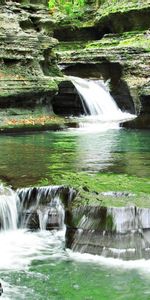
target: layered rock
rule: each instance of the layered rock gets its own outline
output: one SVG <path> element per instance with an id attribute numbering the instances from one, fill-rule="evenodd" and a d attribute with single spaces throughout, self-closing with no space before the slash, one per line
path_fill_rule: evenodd
<path id="1" fill-rule="evenodd" d="M 123 45 L 123 37 L 114 35 L 106 35 L 103 39 L 98 42 L 84 44 L 83 49 L 58 51 L 59 59 L 59 63 L 63 68 L 64 72 L 68 75 L 96 78 L 106 80 L 110 79 L 110 87 L 112 95 L 122 110 L 126 110 L 139 115 L 139 118 L 135 121 L 137 125 L 136 126 L 146 127 L 150 126 L 148 118 L 146 122 L 146 115 L 149 115 L 150 102 L 150 81 L 149 76 L 150 54 L 147 48 L 132 45 L 127 43 L 133 38 L 133 34 L 129 34 L 129 37 L 124 38 L 128 45 Z M 149 30 L 139 36 L 138 34 L 136 38 L 142 38 L 146 40 L 149 36 Z M 67 42 L 62 45 L 65 46 L 67 49 Z M 139 120 L 142 118 L 144 124 Z M 112 43 L 116 43 L 116 46 Z"/>
<path id="2" fill-rule="evenodd" d="M 9 114 L 26 114 L 34 112 L 43 113 L 54 111 L 59 114 L 78 114 L 82 113 L 82 107 L 72 85 L 64 78 L 56 65 L 57 61 L 63 72 L 67 75 L 73 75 L 91 78 L 110 79 L 110 88 L 112 95 L 121 109 L 127 111 L 138 114 L 138 118 L 132 122 L 128 122 L 126 126 L 144 128 L 149 128 L 150 102 L 150 81 L 149 77 L 150 53 L 149 39 L 150 35 L 149 30 L 149 20 L 150 4 L 148 0 L 144 4 L 129 2 L 128 5 L 119 1 L 115 4 L 107 5 L 107 1 L 103 1 L 98 9 L 99 1 L 87 0 L 81 17 L 76 11 L 72 18 L 61 13 L 56 10 L 56 14 L 50 14 L 46 8 L 47 0 L 39 1 L 30 0 L 12 1 L 1 1 L 0 8 L 0 23 L 1 27 L 0 36 L 0 64 L 1 68 L 0 75 L 0 112 L 2 116 Z M 54 49 L 58 42 L 56 38 L 61 42 L 55 52 Z M 55 96 L 58 90 L 59 90 L 58 96 Z"/>
<path id="3" fill-rule="evenodd" d="M 83 206 L 85 207 L 80 207 L 73 210 L 67 220 L 66 242 L 66 246 L 77 252 L 106 256 L 104 257 L 110 257 L 126 259 L 130 259 L 149 258 L 150 253 L 150 249 L 149 245 L 150 241 L 150 209 L 146 208 L 128 207 L 113 207 L 109 208 L 98 206 Z"/>
<path id="4" fill-rule="evenodd" d="M 41 111 L 46 110 L 51 111 L 50 97 L 54 95 L 58 89 L 57 82 L 58 81 L 53 78 L 60 75 L 56 65 L 56 58 L 53 51 L 54 46 L 57 44 L 57 40 L 52 37 L 53 20 L 51 20 L 46 7 L 42 6 L 36 1 L 25 1 L 19 3 L 16 1 L 6 1 L 0 4 L 0 55 L 0 64 L 1 68 L 0 73 L 0 108 L 2 114 L 7 114 L 11 108 L 11 115 L 15 110 L 15 114 L 20 113 L 20 109 L 24 108 L 24 109 Z"/>
<path id="5" fill-rule="evenodd" d="M 150 63 L 149 24 L 150 2 L 147 0 L 143 3 L 138 1 L 122 1 L 117 1 L 115 4 L 108 0 L 101 3 L 98 1 L 87 1 L 92 10 L 89 20 L 79 25 L 79 28 L 73 27 L 74 28 L 67 27 L 62 35 L 60 26 L 57 31 L 57 35 L 61 42 L 58 48 L 59 65 L 63 68 L 63 72 L 68 75 L 80 76 L 87 78 L 98 78 L 106 80 L 110 79 L 110 85 L 111 93 L 122 110 L 126 110 L 137 114 L 139 118 L 125 125 L 130 127 L 149 128 L 150 126 L 149 118 L 150 114 L 150 88 L 149 67 Z"/>

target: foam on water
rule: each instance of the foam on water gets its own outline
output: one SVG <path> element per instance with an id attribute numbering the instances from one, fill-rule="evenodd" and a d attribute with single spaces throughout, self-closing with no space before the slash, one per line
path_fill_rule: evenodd
<path id="1" fill-rule="evenodd" d="M 0 271 L 7 270 L 23 270 L 27 268 L 31 263 L 34 259 L 45 259 L 49 257 L 54 258 L 59 257 L 63 257 L 64 253 L 63 246 L 62 246 L 64 239 L 64 230 L 48 232 L 49 231 L 44 231 L 32 232 L 25 230 L 18 229 L 17 230 L 2 232 L 0 234 L 1 247 L 0 248 Z"/>
<path id="2" fill-rule="evenodd" d="M 132 260 L 126 261 L 116 258 L 108 258 L 101 256 L 75 252 L 69 249 L 65 250 L 64 249 L 65 230 L 59 231 L 48 232 L 46 231 L 32 232 L 24 230 L 18 230 L 14 231 L 1 232 L 0 235 L 1 244 L 0 251 L 0 272 L 13 270 L 28 270 L 28 268 L 31 264 L 33 260 L 43 260 L 50 259 L 54 260 L 59 259 L 66 260 L 74 260 L 80 262 L 86 263 L 97 264 L 115 268 L 136 269 L 140 269 L 146 272 L 150 273 L 150 260 L 141 259 L 139 260 Z"/>
<path id="3" fill-rule="evenodd" d="M 106 83 L 101 80 L 94 80 L 84 79 L 72 76 L 68 76 L 74 85 L 80 97 L 84 111 L 85 117 L 79 120 L 79 125 L 82 131 L 90 128 L 91 131 L 105 131 L 109 129 L 118 129 L 120 123 L 134 119 L 137 116 L 120 110 L 113 98 L 110 94 Z"/>
<path id="4" fill-rule="evenodd" d="M 100 266 L 102 265 L 107 267 L 119 269 L 126 269 L 130 270 L 135 269 L 139 270 L 145 273 L 149 273 L 150 275 L 150 259 L 148 260 L 143 259 L 135 260 L 130 260 L 126 261 L 118 258 L 110 258 L 102 256 L 94 255 L 86 253 L 73 252 L 69 249 L 67 249 L 68 254 L 71 259 L 79 262 L 86 263 L 96 264 Z"/>

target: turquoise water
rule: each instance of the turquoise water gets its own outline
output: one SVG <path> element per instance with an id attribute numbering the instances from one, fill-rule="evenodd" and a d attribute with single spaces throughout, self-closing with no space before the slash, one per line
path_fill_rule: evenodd
<path id="1" fill-rule="evenodd" d="M 133 175 L 141 177 L 150 177 L 150 146 L 149 131 L 130 131 L 121 129 L 123 130 L 110 130 L 103 132 L 82 132 L 78 131 L 58 132 L 49 132 L 29 135 L 7 136 L 0 136 L 0 178 L 15 187 L 29 186 L 30 185 L 36 184 L 42 179 L 47 177 L 50 179 L 56 174 L 61 174 L 68 171 L 77 172 L 81 171 L 93 173 L 104 172 L 119 173 Z"/>
<path id="2" fill-rule="evenodd" d="M 84 254 L 77 254 L 64 249 L 64 232 L 30 232 L 23 230 L 19 230 L 12 232 L 0 232 L 0 239 L 1 243 L 0 250 L 0 280 L 4 288 L 4 292 L 1 298 L 6 299 L 19 300 L 23 299 L 34 300 L 150 300 L 150 260 L 144 260 L 124 262 L 118 259 L 111 259 L 100 257 L 96 257 Z M 61 174 L 69 171 L 74 172 L 97 173 L 101 172 L 110 173 L 135 175 L 144 178 L 150 176 L 150 140 L 148 131 L 109 130 L 105 132 L 80 132 L 76 131 L 60 132 L 49 132 L 37 134 L 10 136 L 0 136 L 0 178 L 7 183 L 15 187 L 27 186 L 36 184 L 45 178 L 52 179 L 55 174 Z"/>

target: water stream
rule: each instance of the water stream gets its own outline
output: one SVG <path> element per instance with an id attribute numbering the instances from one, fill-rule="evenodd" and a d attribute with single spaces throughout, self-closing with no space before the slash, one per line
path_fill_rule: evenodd
<path id="1" fill-rule="evenodd" d="M 146 260 L 142 259 L 138 260 L 123 261 L 119 259 L 107 258 L 100 256 L 78 253 L 74 253 L 70 250 L 64 248 L 65 236 L 65 227 L 60 226 L 59 230 L 46 231 L 42 226 L 40 230 L 34 232 L 30 231 L 26 228 L 18 228 L 18 218 L 16 218 L 16 224 L 10 226 L 9 220 L 5 220 L 6 226 L 0 233 L 1 246 L 0 247 L 0 276 L 4 292 L 1 299 L 11 299 L 18 300 L 23 299 L 36 300 L 50 300 L 91 299 L 95 300 L 102 299 L 114 299 L 132 300 L 149 299 L 150 293 L 149 283 L 150 275 L 150 260 Z M 1 194 L 3 200 L 3 196 L 10 197 L 9 202 L 5 199 L 2 203 L 2 207 L 11 207 L 11 199 L 13 202 L 15 196 L 17 207 L 21 205 L 18 202 L 18 196 L 22 194 L 22 201 L 29 196 L 28 189 L 18 191 L 18 195 L 10 189 L 3 188 Z M 14 205 L 14 209 L 9 209 L 11 220 L 16 209 Z M 55 206 L 59 208 L 58 213 L 61 214 L 60 204 L 56 201 Z M 119 231 L 121 229 L 116 216 L 116 220 Z M 45 189 L 45 194 L 47 194 L 48 189 Z M 51 194 L 51 187 L 48 192 Z M 2 220 L 4 215 L 0 215 Z"/>
<path id="2" fill-rule="evenodd" d="M 84 102 L 86 114 L 90 112 L 90 118 L 81 124 L 85 129 L 87 123 L 93 126 L 92 130 L 43 133 L 26 135 L 0 136 L 0 179 L 15 188 L 22 188 L 17 194 L 10 188 L 0 187 L 0 220 L 1 225 L 0 238 L 0 279 L 4 292 L 0 298 L 7 300 L 19 300 L 23 299 L 34 300 L 121 300 L 150 300 L 149 282 L 150 278 L 150 259 L 144 259 L 124 261 L 120 259 L 109 258 L 94 255 L 74 253 L 64 247 L 65 243 L 64 211 L 60 201 L 60 197 L 50 190 L 40 190 L 33 206 L 30 202 L 33 191 L 29 186 L 37 185 L 40 181 L 53 182 L 56 175 L 59 185 L 59 179 L 69 172 L 77 175 L 79 171 L 85 174 L 97 174 L 101 173 L 112 174 L 125 174 L 142 178 L 147 178 L 150 174 L 149 131 L 130 131 L 118 129 L 120 121 L 134 116 L 121 112 L 106 91 L 104 84 L 91 81 L 83 81 L 76 78 L 71 78 L 80 91 L 81 99 L 86 90 L 86 100 L 93 96 L 93 88 L 97 95 L 101 94 L 101 98 L 105 100 L 100 109 L 96 96 L 94 106 L 90 107 Z M 27 229 L 27 222 L 20 221 L 20 214 L 25 205 L 28 213 L 36 209 L 40 229 L 34 231 Z M 49 214 L 41 206 L 43 192 L 46 197 L 53 196 L 49 207 L 50 217 L 55 219 L 57 213 L 60 217 L 57 229 L 46 231 Z M 149 215 L 146 210 L 139 215 L 144 225 L 149 224 Z M 122 230 L 122 224 L 113 211 L 118 230 Z M 95 127 L 95 116 L 98 120 L 99 131 L 92 133 Z M 104 109 L 108 110 L 107 117 Z M 104 126 L 100 129 L 102 122 Z"/>

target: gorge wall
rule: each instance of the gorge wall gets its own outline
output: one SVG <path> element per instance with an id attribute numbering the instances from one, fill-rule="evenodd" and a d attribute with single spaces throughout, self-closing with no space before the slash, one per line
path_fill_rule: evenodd
<path id="1" fill-rule="evenodd" d="M 80 15 L 78 11 L 72 18 L 57 10 L 52 13 L 48 12 L 47 1 L 22 0 L 18 1 L 1 0 L 0 5 L 0 39 L 1 43 L 0 54 L 0 118 L 2 123 L 4 116 L 18 115 L 39 114 L 51 114 L 54 112 L 59 115 L 77 115 L 82 113 L 82 107 L 80 101 L 72 84 L 64 75 L 73 75 L 81 77 L 109 80 L 110 91 L 112 95 L 121 109 L 127 111 L 138 114 L 138 118 L 134 121 L 128 122 L 125 126 L 140 128 L 150 128 L 149 118 L 150 112 L 150 81 L 149 77 L 150 65 L 150 46 L 149 41 L 150 37 L 149 26 L 150 5 L 149 0 L 143 4 L 130 1 L 125 7 L 121 0 L 112 10 L 112 4 L 105 1 L 98 7 L 98 1 L 85 1 L 85 7 Z"/>
<path id="2" fill-rule="evenodd" d="M 57 77 L 61 76 L 56 64 L 56 56 L 53 51 L 54 46 L 57 44 L 57 40 L 52 37 L 53 22 L 49 16 L 48 12 L 46 9 L 46 1 L 1 1 L 0 6 L 0 87 L 0 112 L 1 120 L 4 116 L 24 114 L 27 115 L 36 112 L 40 113 L 47 112 L 51 112 L 51 108 L 50 97 L 54 95 L 58 88 Z"/>
<path id="3" fill-rule="evenodd" d="M 136 2 L 129 1 L 128 6 L 123 7 L 125 2 L 117 1 L 113 8 L 111 2 L 107 1 L 102 2 L 99 9 L 94 12 L 90 12 L 94 19 L 83 22 L 79 28 L 73 28 L 69 27 L 59 28 L 55 33 L 60 41 L 57 47 L 57 52 L 59 59 L 59 64 L 65 74 L 68 75 L 79 76 L 87 78 L 103 79 L 104 81 L 109 80 L 109 84 L 111 93 L 120 108 L 125 111 L 129 111 L 138 115 L 138 118 L 124 125 L 126 126 L 138 128 L 150 128 L 149 118 L 150 110 L 150 79 L 149 75 L 150 67 L 150 46 L 149 41 L 150 37 L 149 26 L 150 4 L 148 0 L 143 4 Z"/>

